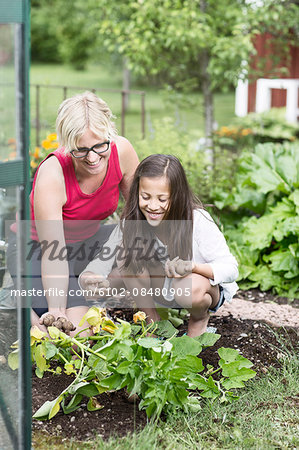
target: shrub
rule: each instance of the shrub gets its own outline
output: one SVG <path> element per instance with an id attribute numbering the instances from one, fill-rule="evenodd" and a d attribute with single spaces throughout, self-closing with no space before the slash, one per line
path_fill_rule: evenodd
<path id="1" fill-rule="evenodd" d="M 221 127 L 219 130 L 215 131 L 214 138 L 215 145 L 236 152 L 240 154 L 242 149 L 250 149 L 254 148 L 256 144 L 270 142 L 281 143 L 284 141 L 294 141 L 299 135 L 299 129 L 297 125 L 289 123 L 285 119 L 285 108 L 272 108 L 271 110 L 263 113 L 251 113 L 244 117 L 235 119 L 232 125 Z"/>
<path id="2" fill-rule="evenodd" d="M 279 144 L 268 143 L 257 145 L 253 152 L 246 151 L 240 158 L 236 175 L 236 185 L 228 192 L 217 192 L 216 205 L 221 209 L 227 209 L 234 214 L 238 221 L 230 226 L 226 232 L 230 247 L 239 261 L 240 265 L 240 274 L 239 279 L 242 288 L 260 287 L 263 291 L 272 289 L 279 294 L 291 297 L 298 296 L 299 284 L 299 268 L 298 264 L 299 248 L 298 240 L 299 226 L 299 142 L 289 143 Z"/>

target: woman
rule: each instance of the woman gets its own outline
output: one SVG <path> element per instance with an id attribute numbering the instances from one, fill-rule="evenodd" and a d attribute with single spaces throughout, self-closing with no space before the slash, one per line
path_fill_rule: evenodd
<path id="1" fill-rule="evenodd" d="M 45 295 L 32 298 L 33 313 L 32 322 L 42 327 L 44 314 L 48 312 L 56 317 L 67 317 L 76 327 L 88 308 L 84 298 L 79 292 L 76 275 L 83 269 L 75 267 L 84 260 L 83 253 L 87 262 L 108 238 L 111 230 L 99 224 L 117 209 L 120 190 L 126 201 L 133 175 L 138 164 L 138 157 L 129 141 L 123 137 L 117 135 L 110 110 L 107 104 L 90 91 L 64 100 L 59 108 L 56 123 L 57 134 L 61 147 L 49 155 L 39 166 L 34 179 L 32 191 L 30 195 L 33 243 L 30 250 L 32 266 L 32 279 L 33 287 L 42 289 Z"/>
<path id="2" fill-rule="evenodd" d="M 189 308 L 190 318 L 188 326 L 188 336 L 195 337 L 206 331 L 210 311 L 215 312 L 226 301 L 230 302 L 238 287 L 235 281 L 238 276 L 238 263 L 230 252 L 223 235 L 208 213 L 203 208 L 200 201 L 196 200 L 189 187 L 183 167 L 177 158 L 171 155 L 162 155 L 156 154 L 148 157 L 141 162 L 136 170 L 124 212 L 121 227 L 114 230 L 105 246 L 110 249 L 110 254 L 115 255 L 113 248 L 117 245 L 119 249 L 116 260 L 127 289 L 147 315 L 147 321 L 156 321 L 160 319 L 156 309 L 155 302 L 167 307 L 178 307 Z M 112 258 L 109 265 L 99 256 L 88 265 L 80 276 L 80 282 L 84 290 L 98 289 L 103 291 L 104 282 L 113 264 Z"/>

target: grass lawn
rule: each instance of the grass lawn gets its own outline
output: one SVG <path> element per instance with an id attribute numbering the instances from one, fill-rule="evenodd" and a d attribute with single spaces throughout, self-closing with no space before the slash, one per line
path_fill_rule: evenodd
<path id="1" fill-rule="evenodd" d="M 31 84 L 38 84 L 72 86 L 93 89 L 98 89 L 97 94 L 107 101 L 113 112 L 117 117 L 116 124 L 120 133 L 121 127 L 120 115 L 121 111 L 121 94 L 102 91 L 100 89 L 122 89 L 122 72 L 115 67 L 99 66 L 90 66 L 84 71 L 76 71 L 68 66 L 59 65 L 31 64 Z M 157 88 L 151 86 L 141 87 L 133 83 L 130 89 L 146 91 L 145 103 L 146 113 L 146 135 L 149 136 L 156 120 L 160 119 L 165 116 L 170 116 L 174 118 L 177 124 L 183 131 L 190 132 L 196 136 L 203 136 L 204 127 L 202 97 L 200 93 L 191 94 L 187 99 L 190 104 L 181 107 L 178 101 L 166 99 L 164 94 Z M 63 98 L 63 91 L 59 89 L 41 88 L 40 118 L 42 126 L 41 139 L 49 132 L 54 132 L 57 109 Z M 126 117 L 125 130 L 125 135 L 132 143 L 141 138 L 141 97 L 132 93 L 128 113 Z M 234 116 L 234 92 L 215 95 L 215 116 L 217 123 L 221 126 L 229 123 Z M 36 91 L 33 87 L 31 91 L 31 147 L 35 146 Z M 80 91 L 70 89 L 67 96 L 70 96 Z"/>
<path id="2" fill-rule="evenodd" d="M 89 449 L 122 450 L 140 449 L 144 450 L 163 449 L 178 449 L 182 450 L 199 449 L 257 449 L 269 450 L 280 449 L 294 449 L 299 447 L 297 395 L 299 386 L 298 367 L 298 358 L 294 355 L 286 354 L 282 369 L 271 369 L 266 376 L 251 380 L 241 394 L 240 400 L 232 404 L 226 405 L 218 403 L 212 404 L 208 402 L 204 404 L 200 413 L 187 415 L 179 413 L 156 425 L 149 424 L 141 432 L 121 438 L 114 437 L 105 442 L 100 438 L 85 443 L 73 442 L 54 436 L 47 436 L 35 433 L 33 439 L 33 447 L 38 448 L 65 449 Z"/>

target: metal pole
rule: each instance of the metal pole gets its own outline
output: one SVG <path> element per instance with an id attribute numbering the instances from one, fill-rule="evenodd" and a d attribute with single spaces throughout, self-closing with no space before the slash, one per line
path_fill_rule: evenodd
<path id="1" fill-rule="evenodd" d="M 141 95 L 141 118 L 142 122 L 141 127 L 142 125 L 142 139 L 145 139 L 145 94 L 144 91 Z"/>
<path id="2" fill-rule="evenodd" d="M 39 109 L 40 100 L 39 96 L 40 92 L 40 86 L 38 85 L 36 85 L 36 146 L 38 147 L 40 144 L 40 126 Z"/>
<path id="3" fill-rule="evenodd" d="M 125 134 L 125 107 L 126 93 L 125 91 L 121 91 L 122 98 L 121 113 L 121 133 L 123 137 Z"/>
<path id="4" fill-rule="evenodd" d="M 29 198 L 30 186 L 29 153 L 30 144 L 29 140 L 30 126 L 29 85 L 30 51 L 30 0 L 26 0 L 22 2 L 23 12 L 23 20 L 20 46 L 22 49 L 22 64 L 19 68 L 19 80 L 22 97 L 19 119 L 22 126 L 21 149 L 23 158 L 25 163 L 24 180 L 24 185 L 19 187 L 18 195 L 21 202 L 21 207 L 20 216 L 21 220 L 29 219 Z M 32 410 L 31 387 L 31 371 L 30 330 L 31 323 L 30 319 L 31 301 L 30 296 L 24 304 L 18 305 L 18 332 L 20 345 L 19 354 L 19 403 L 20 407 L 19 414 L 19 431 L 20 435 L 18 445 L 20 450 L 31 450 L 31 420 Z M 29 233 L 28 226 L 24 231 L 19 225 L 19 238 L 23 244 L 28 242 Z M 25 263 L 25 245 L 21 247 L 21 261 L 26 274 Z M 25 279 L 25 288 L 28 289 L 31 283 Z"/>

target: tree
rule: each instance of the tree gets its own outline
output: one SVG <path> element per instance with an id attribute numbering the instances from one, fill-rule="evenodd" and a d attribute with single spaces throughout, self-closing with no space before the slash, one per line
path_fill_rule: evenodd
<path id="1" fill-rule="evenodd" d="M 53 4 L 49 4 L 48 0 L 31 0 L 31 57 L 33 61 L 53 63 L 57 63 L 62 61 L 60 53 L 57 51 L 59 42 L 56 31 L 56 22 L 53 18 Z"/>
<path id="2" fill-rule="evenodd" d="M 96 17 L 98 13 L 98 9 L 93 0 L 75 0 L 69 3 L 64 0 L 32 0 L 31 11 L 31 23 L 32 31 L 31 36 L 32 58 L 33 60 L 45 62 L 60 62 L 69 63 L 78 70 L 84 69 L 88 60 L 98 47 L 97 43 L 98 33 L 98 24 Z"/>
<path id="3" fill-rule="evenodd" d="M 127 58 L 130 70 L 140 75 L 166 73 L 171 83 L 175 89 L 194 90 L 195 86 L 202 89 L 204 97 L 205 123 L 205 132 L 210 144 L 214 122 L 213 95 L 217 89 L 224 89 L 236 83 L 239 77 L 245 77 L 246 65 L 255 51 L 251 40 L 256 33 L 267 30 L 284 38 L 290 39 L 290 30 L 298 20 L 298 8 L 289 2 L 282 0 L 265 0 L 262 6 L 251 5 L 247 0 L 127 0 L 93 0 L 98 4 L 102 16 L 99 31 L 103 38 L 103 43 L 110 52 L 116 49 Z"/>

